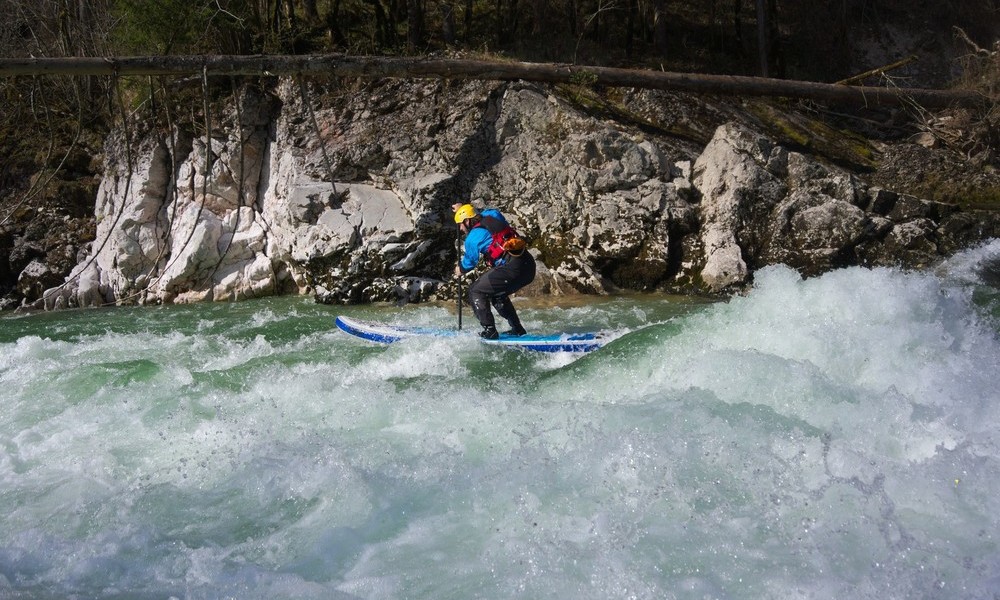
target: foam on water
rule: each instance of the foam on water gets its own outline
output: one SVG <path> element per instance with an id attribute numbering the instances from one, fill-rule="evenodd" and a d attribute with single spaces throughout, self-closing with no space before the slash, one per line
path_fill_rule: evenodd
<path id="1" fill-rule="evenodd" d="M 540 355 L 483 346 L 473 339 L 409 340 L 386 347 L 367 345 L 333 330 L 333 309 L 290 298 L 229 305 L 67 313 L 0 321 L 0 597 L 133 596 L 204 598 L 564 598 L 568 597 L 715 598 L 984 598 L 1000 588 L 997 538 L 1000 485 L 997 295 L 980 274 L 1000 256 L 1000 243 L 963 253 L 931 274 L 849 268 L 807 281 L 781 266 L 759 272 L 752 293 L 723 304 L 622 297 L 562 308 L 525 303 L 520 310 L 530 330 L 615 328 L 622 336 L 586 357 Z M 440 327 L 455 322 L 447 308 L 350 308 L 357 317 Z"/>

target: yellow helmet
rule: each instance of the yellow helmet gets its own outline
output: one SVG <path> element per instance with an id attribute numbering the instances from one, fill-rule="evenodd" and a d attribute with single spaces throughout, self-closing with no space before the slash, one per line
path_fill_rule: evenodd
<path id="1" fill-rule="evenodd" d="M 477 214 L 475 208 L 469 204 L 464 204 L 457 209 L 454 216 L 454 220 L 459 225 L 467 219 L 474 218 Z"/>

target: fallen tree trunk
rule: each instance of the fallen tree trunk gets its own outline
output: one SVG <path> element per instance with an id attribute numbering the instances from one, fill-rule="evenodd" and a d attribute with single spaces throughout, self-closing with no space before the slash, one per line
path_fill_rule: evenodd
<path id="1" fill-rule="evenodd" d="M 550 83 L 572 83 L 613 87 L 630 87 L 722 95 L 787 97 L 853 105 L 895 105 L 915 103 L 927 108 L 980 105 L 986 99 L 974 91 L 856 86 L 741 76 L 694 74 L 575 65 L 432 58 L 369 57 L 330 54 L 299 56 L 276 55 L 262 56 L 176 56 L 101 58 L 84 57 L 0 59 L 0 76 L 71 75 L 75 76 L 106 75 L 130 76 L 207 74 L 230 76 L 320 75 L 363 78 L 430 78 L 496 80 L 520 80 Z"/>

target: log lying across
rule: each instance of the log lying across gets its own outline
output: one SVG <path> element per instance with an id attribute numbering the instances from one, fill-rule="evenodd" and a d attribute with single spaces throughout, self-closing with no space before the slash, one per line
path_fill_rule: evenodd
<path id="1" fill-rule="evenodd" d="M 362 78 L 430 78 L 496 80 L 520 80 L 550 83 L 573 83 L 614 87 L 631 87 L 723 95 L 784 97 L 863 106 L 915 103 L 928 108 L 979 105 L 987 101 L 982 95 L 969 90 L 940 90 L 846 85 L 742 76 L 697 74 L 562 64 L 432 58 L 355 56 L 328 54 L 324 55 L 193 56 L 25 58 L 18 59 L 0 58 L 0 76 L 53 75 L 98 75 L 143 76 L 207 74 L 213 76 L 321 75 Z"/>

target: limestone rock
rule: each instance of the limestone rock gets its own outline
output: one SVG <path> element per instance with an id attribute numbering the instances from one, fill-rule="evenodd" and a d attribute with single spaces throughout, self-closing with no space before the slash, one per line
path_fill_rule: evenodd
<path id="1" fill-rule="evenodd" d="M 865 184 L 856 174 L 776 143 L 730 111 L 714 115 L 724 121 L 703 148 L 632 120 L 601 117 L 543 86 L 522 83 L 387 81 L 367 86 L 363 94 L 313 89 L 305 100 L 292 80 L 280 80 L 271 91 L 244 87 L 207 137 L 145 128 L 129 149 L 120 130 L 107 138 L 103 177 L 95 200 L 96 238 L 65 281 L 55 281 L 38 266 L 23 270 L 25 292 L 49 308 L 125 303 L 233 300 L 282 293 L 309 293 L 323 303 L 454 299 L 455 230 L 450 205 L 459 202 L 500 209 L 527 240 L 539 263 L 538 279 L 524 294 L 607 293 L 623 289 L 725 294 L 742 289 L 761 266 L 782 261 L 808 276 L 849 264 L 922 264 L 999 229 L 950 207 Z M 667 122 L 676 100 L 657 92 L 629 92 L 627 98 L 638 115 Z M 19 270 L 51 250 L 38 248 L 17 261 Z"/>
<path id="2" fill-rule="evenodd" d="M 744 254 L 744 246 L 755 246 L 754 238 L 744 233 L 754 231 L 747 226 L 761 213 L 767 213 L 786 193 L 786 185 L 765 167 L 769 163 L 774 145 L 771 141 L 747 129 L 734 125 L 725 125 L 718 130 L 694 165 L 694 184 L 701 193 L 700 219 L 701 223 L 701 239 L 704 256 L 701 277 L 711 292 L 720 292 L 732 286 L 745 283 L 750 272 Z"/>

